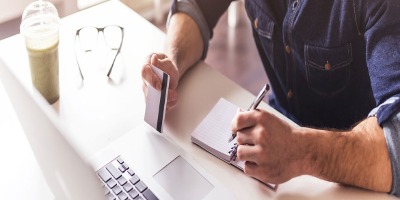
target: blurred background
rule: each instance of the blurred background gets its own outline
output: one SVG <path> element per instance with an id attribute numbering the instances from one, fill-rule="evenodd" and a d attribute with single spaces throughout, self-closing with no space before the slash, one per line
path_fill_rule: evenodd
<path id="1" fill-rule="evenodd" d="M 252 37 L 251 26 L 244 9 L 244 5 L 243 0 L 239 0 L 231 4 L 228 10 L 220 19 L 214 31 L 214 35 L 211 41 L 207 57 L 205 61 L 214 68 L 252 93 L 256 95 L 260 89 L 268 80 L 266 76 Z M 19 33 L 19 27 L 23 10 L 30 3 L 34 0 L 19 0 L 15 1 L 7 0 L 0 0 L 0 40 Z M 165 26 L 166 18 L 172 0 L 120 0 L 126 5 L 162 30 L 166 30 Z M 79 11 L 96 5 L 106 0 L 49 0 L 57 7 L 60 17 L 64 17 Z"/>

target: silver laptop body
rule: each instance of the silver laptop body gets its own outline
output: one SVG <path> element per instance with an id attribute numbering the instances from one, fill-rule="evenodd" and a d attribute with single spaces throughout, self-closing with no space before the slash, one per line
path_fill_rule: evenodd
<path id="1" fill-rule="evenodd" d="M 62 127 L 57 115 L 39 93 L 35 90 L 31 94 L 27 89 L 10 70 L 0 58 L 0 77 L 22 126 L 26 136 L 48 186 L 56 199 L 99 199 L 114 198 L 138 199 L 142 198 L 157 199 L 235 199 L 225 187 L 194 162 L 192 157 L 171 141 L 168 136 L 155 134 L 155 130 L 143 122 L 135 128 L 91 158 L 83 158 L 79 152 L 79 148 L 70 141 L 66 129 Z M 134 190 L 144 190 L 131 196 Z M 149 190 L 153 196 L 149 196 Z"/>

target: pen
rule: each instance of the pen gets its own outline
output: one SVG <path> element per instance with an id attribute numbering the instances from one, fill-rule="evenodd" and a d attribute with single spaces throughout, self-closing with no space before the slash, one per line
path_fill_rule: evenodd
<path id="1" fill-rule="evenodd" d="M 269 84 L 265 84 L 264 86 L 252 103 L 248 109 L 248 111 L 255 109 L 257 109 L 258 106 L 262 100 L 264 98 L 270 87 L 269 88 Z M 236 132 L 234 132 L 229 139 L 228 142 L 231 142 L 236 136 L 237 135 Z"/>

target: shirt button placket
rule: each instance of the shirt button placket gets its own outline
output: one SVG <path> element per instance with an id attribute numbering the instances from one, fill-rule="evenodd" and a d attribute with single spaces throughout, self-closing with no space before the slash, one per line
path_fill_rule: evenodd
<path id="1" fill-rule="evenodd" d="M 295 0 L 292 4 L 292 10 L 295 10 L 298 4 L 298 0 Z"/>

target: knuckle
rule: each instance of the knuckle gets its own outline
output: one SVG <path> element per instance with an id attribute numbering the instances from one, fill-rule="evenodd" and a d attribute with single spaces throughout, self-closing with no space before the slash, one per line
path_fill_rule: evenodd
<path id="1" fill-rule="evenodd" d="M 256 170 L 252 164 L 253 163 L 251 163 L 247 161 L 246 161 L 244 165 L 244 169 L 243 170 L 245 174 L 249 176 L 254 177 L 256 176 Z"/>
<path id="2" fill-rule="evenodd" d="M 240 160 L 244 160 L 245 159 L 245 155 L 244 150 L 240 144 L 237 149 L 237 158 Z"/>
<path id="3" fill-rule="evenodd" d="M 237 132 L 237 143 L 240 145 L 245 143 L 242 133 L 241 135 L 240 132 Z"/>
<path id="4" fill-rule="evenodd" d="M 263 110 L 259 110 L 257 113 L 258 117 L 256 118 L 260 120 L 258 121 L 263 121 L 267 120 L 267 119 L 269 115 L 269 113 Z"/>
<path id="5" fill-rule="evenodd" d="M 255 148 L 255 154 L 258 156 L 267 156 L 264 152 L 262 147 L 258 146 Z M 260 159 L 258 160 L 262 160 L 264 159 Z"/>
<path id="6" fill-rule="evenodd" d="M 256 128 L 255 135 L 257 136 L 255 136 L 258 143 L 260 144 L 264 144 L 264 143 L 267 139 L 267 134 L 264 130 L 263 128 L 258 128 L 257 130 Z"/>
<path id="7" fill-rule="evenodd" d="M 259 143 L 262 139 L 263 137 L 259 128 L 258 128 L 254 130 L 255 134 L 254 132 L 254 136 L 257 142 Z"/>
<path id="8" fill-rule="evenodd" d="M 168 100 L 171 101 L 176 101 L 177 99 L 177 97 L 178 95 L 176 90 L 169 89 L 168 92 Z"/>
<path id="9" fill-rule="evenodd" d="M 245 174 L 249 176 L 250 174 L 250 170 L 248 166 L 246 164 L 244 167 L 244 170 L 243 170 Z"/>
<path id="10" fill-rule="evenodd" d="M 146 65 L 143 65 L 141 72 L 142 77 L 144 80 L 148 80 L 149 78 L 149 74 L 152 73 L 152 70 L 150 70 L 150 66 L 148 64 L 144 64 Z"/>

